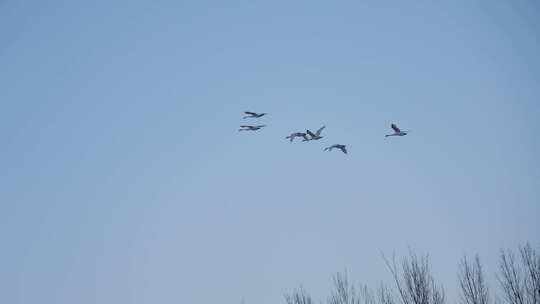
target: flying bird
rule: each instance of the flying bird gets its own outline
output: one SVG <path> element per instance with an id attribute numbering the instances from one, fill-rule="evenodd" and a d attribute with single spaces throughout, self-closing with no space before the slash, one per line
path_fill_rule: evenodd
<path id="1" fill-rule="evenodd" d="M 300 132 L 295 132 L 297 133 L 292 133 L 291 135 L 286 137 L 286 139 L 290 139 L 290 142 L 293 142 L 294 138 L 297 137 L 303 137 L 303 140 L 301 141 L 309 141 L 308 137 L 307 137 L 306 133 Z"/>
<path id="2" fill-rule="evenodd" d="M 264 125 L 250 126 L 244 125 L 239 127 L 243 128 L 238 130 L 241 131 L 255 131 L 260 129 L 266 126 Z"/>
<path id="3" fill-rule="evenodd" d="M 391 127 L 394 131 L 394 133 L 392 134 L 385 135 L 385 137 L 394 136 L 403 136 L 407 135 L 408 131 L 401 131 L 396 125 L 392 123 L 391 126 Z"/>
<path id="4" fill-rule="evenodd" d="M 317 131 L 315 134 L 309 130 L 306 130 L 306 133 L 310 135 L 311 138 L 308 140 L 318 140 L 324 137 L 320 136 L 320 135 L 322 131 L 325 127 L 325 125 L 318 130 Z"/>
<path id="5" fill-rule="evenodd" d="M 347 153 L 346 145 L 338 144 L 334 144 L 336 145 L 333 145 L 324 149 L 324 151 L 330 151 L 335 148 L 340 149 L 344 154 L 348 154 Z"/>
<path id="6" fill-rule="evenodd" d="M 243 119 L 250 118 L 259 118 L 263 116 L 269 114 L 267 113 L 261 113 L 249 112 L 247 111 L 243 113 L 248 114 L 248 116 L 244 116 Z"/>

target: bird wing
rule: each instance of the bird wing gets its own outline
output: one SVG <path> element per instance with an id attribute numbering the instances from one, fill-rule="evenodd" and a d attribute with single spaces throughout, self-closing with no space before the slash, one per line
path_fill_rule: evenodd
<path id="1" fill-rule="evenodd" d="M 310 135 L 312 137 L 316 137 L 316 135 L 309 130 L 306 130 L 306 133 Z"/>
<path id="2" fill-rule="evenodd" d="M 247 112 L 243 112 L 246 114 L 253 115 L 257 115 L 257 113 L 253 112 L 245 111 Z"/>
<path id="3" fill-rule="evenodd" d="M 343 153 L 347 154 L 347 150 L 345 145 L 343 145 L 339 147 Z"/>
<path id="4" fill-rule="evenodd" d="M 325 126 L 321 127 L 316 133 L 317 136 L 321 136 L 320 135 L 322 131 L 325 127 Z"/>
<path id="5" fill-rule="evenodd" d="M 239 127 L 244 128 L 250 128 L 253 126 L 242 125 Z"/>
<path id="6" fill-rule="evenodd" d="M 391 126 L 392 129 L 397 133 L 401 132 L 401 131 L 396 125 L 392 123 Z"/>
<path id="7" fill-rule="evenodd" d="M 266 126 L 264 125 L 263 125 L 254 126 L 257 128 L 261 128 Z"/>

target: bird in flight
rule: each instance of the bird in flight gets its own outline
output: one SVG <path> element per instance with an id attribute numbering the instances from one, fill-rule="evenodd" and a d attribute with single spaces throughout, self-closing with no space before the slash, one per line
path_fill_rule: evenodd
<path id="1" fill-rule="evenodd" d="M 286 139 L 290 139 L 290 142 L 293 142 L 294 138 L 297 137 L 303 137 L 303 140 L 301 141 L 309 141 L 308 137 L 307 137 L 306 133 L 300 132 L 295 132 L 297 133 L 292 133 L 291 135 L 286 137 Z"/>
<path id="2" fill-rule="evenodd" d="M 385 137 L 394 136 L 403 136 L 407 135 L 408 131 L 401 131 L 396 125 L 392 123 L 391 126 L 391 127 L 394 131 L 394 133 L 392 134 L 385 135 Z"/>
<path id="3" fill-rule="evenodd" d="M 317 131 L 315 134 L 309 130 L 306 130 L 306 133 L 310 135 L 311 138 L 308 140 L 318 140 L 324 137 L 320 136 L 320 135 L 322 131 L 325 127 L 325 125 L 318 130 Z"/>
<path id="4" fill-rule="evenodd" d="M 267 113 L 258 113 L 246 111 L 246 112 L 243 113 L 248 114 L 248 116 L 244 116 L 243 119 L 250 118 L 259 118 L 263 116 L 269 114 Z"/>
<path id="5" fill-rule="evenodd" d="M 264 125 L 262 125 L 252 126 L 243 125 L 239 127 L 243 128 L 238 130 L 241 131 L 255 131 L 260 129 L 266 126 Z"/>
<path id="6" fill-rule="evenodd" d="M 336 145 L 333 145 L 324 149 L 324 151 L 330 151 L 335 148 L 340 149 L 344 154 L 348 154 L 347 153 L 346 145 L 338 144 L 334 144 Z"/>

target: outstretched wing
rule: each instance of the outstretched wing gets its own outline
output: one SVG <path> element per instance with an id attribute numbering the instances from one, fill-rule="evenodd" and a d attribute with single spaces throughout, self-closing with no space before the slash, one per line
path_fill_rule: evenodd
<path id="1" fill-rule="evenodd" d="M 321 136 L 320 135 L 322 131 L 325 127 L 325 126 L 321 127 L 316 133 L 317 136 Z"/>
<path id="2" fill-rule="evenodd" d="M 246 111 L 247 112 L 243 112 L 246 114 L 251 115 L 257 115 L 257 113 L 253 112 Z"/>
<path id="3" fill-rule="evenodd" d="M 343 145 L 339 147 L 343 153 L 347 154 L 347 150 L 345 145 Z"/>
<path id="4" fill-rule="evenodd" d="M 244 128 L 250 128 L 253 126 L 242 125 L 239 127 Z"/>
<path id="5" fill-rule="evenodd" d="M 391 126 L 392 129 L 397 133 L 401 132 L 401 131 L 396 125 L 392 123 Z"/>
<path id="6" fill-rule="evenodd" d="M 255 126 L 255 128 L 262 128 L 266 126 L 264 125 L 257 125 L 259 126 Z"/>
<path id="7" fill-rule="evenodd" d="M 310 135 L 312 138 L 317 136 L 309 130 L 306 130 L 306 133 Z"/>

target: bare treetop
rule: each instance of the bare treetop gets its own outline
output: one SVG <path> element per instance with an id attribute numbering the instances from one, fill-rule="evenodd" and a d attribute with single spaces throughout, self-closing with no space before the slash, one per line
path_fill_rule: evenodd
<path id="1" fill-rule="evenodd" d="M 285 300 L 287 304 L 311 304 L 313 303 L 312 299 L 310 295 L 306 293 L 302 286 L 301 288 L 296 289 L 290 294 L 285 295 Z"/>
<path id="2" fill-rule="evenodd" d="M 502 288 L 504 299 L 508 304 L 540 304 L 540 256 L 537 251 L 528 244 L 519 249 L 521 260 L 521 265 L 517 260 L 513 252 L 509 250 L 505 251 L 501 251 L 500 259 L 498 280 Z"/>
<path id="3" fill-rule="evenodd" d="M 360 299 L 360 295 L 356 291 L 354 285 L 349 283 L 348 279 L 346 274 L 338 273 L 333 277 L 334 289 L 329 298 L 328 303 L 331 304 L 359 304 L 361 303 Z"/>
<path id="4" fill-rule="evenodd" d="M 458 276 L 459 280 L 461 304 L 488 304 L 489 302 L 488 289 L 484 279 L 482 268 L 480 263 L 479 256 L 475 255 L 474 261 L 470 262 L 465 256 L 461 262 Z"/>
<path id="5" fill-rule="evenodd" d="M 430 270 L 427 256 L 423 257 L 419 257 L 412 253 L 411 253 L 409 258 L 404 258 L 402 262 L 402 271 L 400 272 L 393 257 L 391 264 L 385 257 L 386 263 L 392 275 L 401 300 L 403 304 L 444 304 L 445 300 L 444 289 L 436 285 L 434 278 Z"/>

